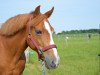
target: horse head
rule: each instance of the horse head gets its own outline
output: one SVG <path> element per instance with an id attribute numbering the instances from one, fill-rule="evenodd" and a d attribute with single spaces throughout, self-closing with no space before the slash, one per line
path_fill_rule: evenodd
<path id="1" fill-rule="evenodd" d="M 43 14 L 40 12 L 40 6 L 36 7 L 36 8 L 34 12 L 30 13 L 31 15 L 29 20 L 27 24 L 27 28 L 26 30 L 28 34 L 27 41 L 28 46 L 37 52 L 39 56 L 39 59 L 43 59 L 41 60 L 45 61 L 45 64 L 48 69 L 52 69 L 57 67 L 59 63 L 59 56 L 57 50 L 56 45 L 54 45 L 54 43 L 53 39 L 52 34 L 54 30 L 52 26 L 51 26 L 49 21 L 48 20 L 48 19 L 51 15 L 54 9 L 54 7 L 50 10 Z M 40 54 L 42 53 L 43 55 Z"/>

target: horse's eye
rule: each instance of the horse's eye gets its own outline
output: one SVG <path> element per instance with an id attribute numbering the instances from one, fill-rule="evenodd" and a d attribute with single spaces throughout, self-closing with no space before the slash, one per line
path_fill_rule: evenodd
<path id="1" fill-rule="evenodd" d="M 38 30 L 36 30 L 36 34 L 39 35 L 43 34 L 42 33 L 42 31 Z"/>

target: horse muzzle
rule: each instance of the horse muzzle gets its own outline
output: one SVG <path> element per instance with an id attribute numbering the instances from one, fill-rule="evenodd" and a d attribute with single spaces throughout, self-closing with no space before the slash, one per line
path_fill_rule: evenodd
<path id="1" fill-rule="evenodd" d="M 45 65 L 47 69 L 54 69 L 58 67 L 59 63 L 60 60 L 59 55 L 55 58 L 45 57 L 45 61 L 44 59 L 45 63 Z"/>

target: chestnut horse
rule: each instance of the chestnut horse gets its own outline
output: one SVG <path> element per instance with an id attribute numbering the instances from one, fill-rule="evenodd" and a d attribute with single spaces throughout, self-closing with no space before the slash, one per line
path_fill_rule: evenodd
<path id="1" fill-rule="evenodd" d="M 30 13 L 22 14 L 16 16 L 9 19 L 4 23 L 3 24 L 0 30 L 0 75 L 22 75 L 23 71 L 25 67 L 26 60 L 24 52 L 25 50 L 28 46 L 32 49 L 36 51 L 38 53 L 39 59 L 45 61 L 45 65 L 48 69 L 52 69 L 57 67 L 59 62 L 59 56 L 57 52 L 56 45 L 55 47 L 54 42 L 52 37 L 52 33 L 54 29 L 53 28 L 50 24 L 48 20 L 48 19 L 51 15 L 54 9 L 54 7 L 50 10 L 43 14 L 40 11 L 40 6 L 37 6 L 34 11 Z"/>

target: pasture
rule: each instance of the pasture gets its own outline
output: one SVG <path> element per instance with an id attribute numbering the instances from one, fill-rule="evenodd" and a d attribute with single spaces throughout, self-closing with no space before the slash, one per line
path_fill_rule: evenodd
<path id="1" fill-rule="evenodd" d="M 58 52 L 60 56 L 60 64 L 58 68 L 53 70 L 47 70 L 46 68 L 46 71 L 47 75 L 99 75 L 99 59 L 98 54 L 100 53 L 99 48 L 100 50 L 99 44 L 100 46 L 100 40 L 99 35 L 95 34 L 92 34 L 92 38 L 90 39 L 88 39 L 87 34 L 76 34 L 78 35 L 73 34 L 71 35 L 61 35 L 57 36 L 57 35 L 54 36 L 54 40 L 58 47 Z M 30 57 L 29 61 L 26 65 L 26 67 L 24 71 L 24 75 L 42 75 L 41 69 L 41 65 L 39 61 L 38 63 L 37 55 L 34 51 L 30 50 Z M 66 36 L 70 37 L 68 38 L 70 39 L 66 40 Z"/>

